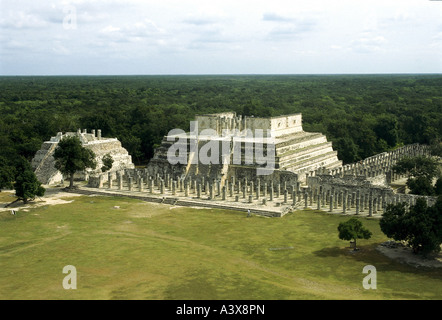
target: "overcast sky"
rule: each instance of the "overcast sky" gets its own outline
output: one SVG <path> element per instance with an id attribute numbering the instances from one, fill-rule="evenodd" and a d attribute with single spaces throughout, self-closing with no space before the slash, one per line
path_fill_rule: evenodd
<path id="1" fill-rule="evenodd" d="M 0 0 L 0 75 L 65 75 L 174 74 L 306 74 L 339 73 L 442 73 L 442 1 L 418 0 L 293 0 L 289 1 L 277 0 L 145 0 L 87 0 L 54 1 L 48 0 Z"/>

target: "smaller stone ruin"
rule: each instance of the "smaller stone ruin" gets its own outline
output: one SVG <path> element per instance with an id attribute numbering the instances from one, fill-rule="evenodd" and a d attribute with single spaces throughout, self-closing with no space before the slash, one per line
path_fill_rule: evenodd
<path id="1" fill-rule="evenodd" d="M 76 132 L 68 132 L 64 133 L 60 132 L 49 140 L 43 143 L 41 149 L 37 152 L 32 161 L 31 165 L 39 181 L 44 184 L 51 185 L 60 184 L 65 178 L 55 167 L 55 160 L 53 155 L 56 148 L 63 137 L 70 136 L 78 136 L 84 147 L 93 151 L 97 155 L 95 159 L 97 163 L 96 169 L 87 169 L 83 172 L 77 172 L 74 177 L 75 180 L 89 180 L 90 176 L 98 175 L 102 173 L 100 168 L 103 166 L 102 159 L 106 154 L 110 154 L 113 160 L 113 165 L 110 172 L 126 169 L 133 169 L 132 157 L 116 138 L 105 138 L 101 136 L 101 130 L 93 130 L 89 134 L 85 128 L 82 132 L 80 129 Z"/>

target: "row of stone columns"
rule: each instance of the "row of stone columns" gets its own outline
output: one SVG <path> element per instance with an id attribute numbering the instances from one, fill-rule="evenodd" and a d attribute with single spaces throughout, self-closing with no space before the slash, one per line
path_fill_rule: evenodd
<path id="1" fill-rule="evenodd" d="M 385 174 L 389 174 L 389 180 L 394 181 L 403 177 L 403 175 L 396 174 L 392 169 L 395 164 L 401 159 L 406 156 L 414 156 L 429 155 L 429 149 L 427 145 L 414 144 L 408 145 L 389 152 L 385 152 L 365 159 L 356 163 L 345 165 L 331 170 L 323 168 L 320 168 L 307 174 L 307 176 L 316 176 L 322 174 L 329 174 L 333 176 L 338 176 L 342 177 L 346 175 L 361 176 L 368 178 Z"/>
<path id="2" fill-rule="evenodd" d="M 163 194 L 168 193 L 188 197 L 205 198 L 226 200 L 231 197 L 236 201 L 242 200 L 251 203 L 255 202 L 265 204 L 269 201 L 280 200 L 276 203 L 296 206 L 300 204 L 306 208 L 310 207 L 331 212 L 339 212 L 346 213 L 354 210 L 357 214 L 367 212 L 369 216 L 385 210 L 387 204 L 405 201 L 411 205 L 415 198 L 403 195 L 392 196 L 388 190 L 381 190 L 374 188 L 356 188 L 321 186 L 314 188 L 310 187 L 302 188 L 299 183 L 290 184 L 286 183 L 279 184 L 269 183 L 260 180 L 250 181 L 233 177 L 222 186 L 219 180 L 210 180 L 204 177 L 196 179 L 195 178 L 174 180 L 170 175 L 165 175 L 165 179 L 157 175 L 153 177 L 140 174 L 130 174 L 137 171 L 107 173 L 107 182 L 104 182 L 105 178 L 104 174 L 100 176 L 99 183 L 100 188 L 106 187 L 110 189 L 124 190 Z"/>
<path id="3" fill-rule="evenodd" d="M 105 178 L 104 174 L 100 176 L 99 188 L 105 188 L 112 189 L 144 192 L 165 194 L 167 190 L 173 195 L 177 195 L 178 192 L 183 193 L 186 198 L 193 194 L 199 199 L 205 194 L 210 200 L 220 196 L 223 201 L 228 197 L 235 198 L 238 202 L 240 198 L 248 200 L 251 204 L 254 200 L 262 201 L 264 204 L 268 201 L 273 201 L 276 199 L 283 199 L 283 204 L 296 204 L 300 199 L 300 193 L 296 192 L 301 188 L 299 183 L 294 184 L 289 187 L 286 183 L 280 184 L 268 183 L 266 182 L 262 183 L 259 179 L 255 181 L 249 181 L 246 179 L 237 179 L 234 177 L 229 181 L 227 179 L 221 188 L 221 181 L 217 180 L 210 181 L 204 177 L 198 179 L 182 179 L 174 180 L 170 175 L 166 175 L 165 179 L 161 178 L 159 175 L 145 179 L 140 175 L 133 176 L 123 172 L 109 172 L 107 178 L 107 183 L 104 182 Z"/>

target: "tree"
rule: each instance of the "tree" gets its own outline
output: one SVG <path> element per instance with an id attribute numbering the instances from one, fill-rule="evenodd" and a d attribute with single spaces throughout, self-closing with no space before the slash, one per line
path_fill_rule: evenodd
<path id="1" fill-rule="evenodd" d="M 18 200 L 22 200 L 26 204 L 29 200 L 33 200 L 37 196 L 43 196 L 45 192 L 45 188 L 41 186 L 41 184 L 38 180 L 34 172 L 30 170 L 26 170 L 20 173 L 19 173 L 14 184 L 14 188 L 16 192 L 16 196 L 18 197 Z"/>
<path id="2" fill-rule="evenodd" d="M 396 173 L 403 174 L 407 174 L 413 177 L 424 177 L 430 179 L 430 180 L 438 174 L 438 161 L 434 158 L 423 156 L 418 156 L 416 157 L 405 157 L 397 162 L 393 169 Z"/>
<path id="3" fill-rule="evenodd" d="M 432 252 L 439 252 L 442 241 L 442 196 L 439 196 L 434 206 L 428 207 L 425 200 L 421 198 L 417 199 L 416 204 L 411 206 L 407 212 L 405 203 L 387 206 L 386 211 L 380 221 L 380 227 L 383 233 L 397 241 L 407 241 L 414 253 L 419 253 L 426 255 Z"/>
<path id="4" fill-rule="evenodd" d="M 435 193 L 437 196 L 442 195 L 442 177 L 439 177 L 437 181 L 436 180 L 435 189 Z"/>
<path id="5" fill-rule="evenodd" d="M 102 160 L 103 166 L 102 165 L 101 170 L 103 173 L 111 169 L 114 161 L 111 155 L 109 153 L 104 156 L 103 156 Z"/>
<path id="6" fill-rule="evenodd" d="M 14 179 L 14 168 L 8 164 L 6 160 L 2 157 L 0 157 L 0 190 L 6 188 L 12 188 Z"/>
<path id="7" fill-rule="evenodd" d="M 362 222 L 354 217 L 345 222 L 342 222 L 338 225 L 339 237 L 341 240 L 354 241 L 355 246 L 354 250 L 356 250 L 356 239 L 369 239 L 373 233 L 367 229 L 363 227 Z"/>
<path id="8" fill-rule="evenodd" d="M 93 151 L 82 146 L 81 142 L 78 137 L 74 136 L 70 137 L 65 137 L 59 142 L 57 147 L 54 152 L 55 168 L 59 170 L 63 174 L 67 174 L 70 178 L 70 183 L 69 188 L 73 188 L 74 174 L 78 171 L 82 171 L 88 168 L 94 169 L 96 168 L 95 155 Z"/>
<path id="9" fill-rule="evenodd" d="M 398 123 L 397 125 L 397 120 L 394 116 L 390 115 L 382 115 L 377 119 L 377 123 L 374 127 L 374 131 L 379 139 L 384 140 L 391 148 L 397 144 L 398 136 L 397 129 Z"/>
<path id="10" fill-rule="evenodd" d="M 413 178 L 408 178 L 406 184 L 409 189 L 411 194 L 421 195 L 432 196 L 435 194 L 435 189 L 432 184 L 432 181 L 426 178 L 427 177 L 419 176 L 421 177 Z"/>
<path id="11" fill-rule="evenodd" d="M 393 169 L 396 173 L 403 174 L 408 174 L 407 185 L 412 194 L 423 195 L 434 195 L 436 191 L 433 185 L 433 178 L 440 176 L 438 160 L 433 157 L 419 156 L 417 157 L 405 157 L 396 163 Z"/>

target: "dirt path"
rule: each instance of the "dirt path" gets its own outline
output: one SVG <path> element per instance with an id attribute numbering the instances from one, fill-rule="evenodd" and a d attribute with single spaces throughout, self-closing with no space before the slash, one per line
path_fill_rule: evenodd
<path id="1" fill-rule="evenodd" d="M 378 246 L 377 250 L 385 255 L 390 258 L 402 263 L 417 267 L 442 268 L 442 251 L 435 257 L 431 259 L 429 258 L 427 259 L 415 254 L 413 254 L 412 249 L 401 244 L 396 243 L 393 241 L 388 241 Z"/>
<path id="2" fill-rule="evenodd" d="M 61 187 L 54 188 L 47 188 L 44 197 L 38 197 L 33 201 L 28 202 L 30 203 L 24 204 L 21 200 L 15 203 L 6 208 L 4 207 L 9 204 L 16 199 L 14 195 L 15 191 L 2 190 L 2 200 L 0 200 L 0 212 L 9 212 L 13 209 L 16 211 L 21 211 L 19 210 L 27 211 L 31 208 L 47 205 L 53 205 L 70 203 L 74 200 L 65 200 L 66 198 L 70 198 L 80 196 L 82 196 L 79 194 L 64 192 Z"/>

